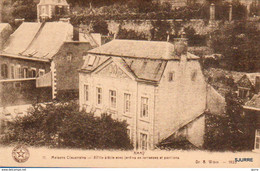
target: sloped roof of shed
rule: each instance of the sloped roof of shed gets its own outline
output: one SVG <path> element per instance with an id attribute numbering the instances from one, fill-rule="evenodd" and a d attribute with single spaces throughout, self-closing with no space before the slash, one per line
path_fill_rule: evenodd
<path id="1" fill-rule="evenodd" d="M 260 93 L 255 95 L 254 95 L 252 99 L 245 104 L 245 106 L 259 109 L 260 111 Z"/>

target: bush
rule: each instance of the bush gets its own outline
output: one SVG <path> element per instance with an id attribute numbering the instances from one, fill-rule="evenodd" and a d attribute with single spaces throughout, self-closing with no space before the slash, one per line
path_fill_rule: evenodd
<path id="1" fill-rule="evenodd" d="M 127 134 L 127 125 L 125 121 L 121 122 L 117 120 L 113 120 L 110 115 L 104 114 L 100 117 L 95 117 L 91 114 L 84 111 L 79 112 L 77 104 L 73 103 L 52 103 L 44 106 L 42 105 L 36 105 L 29 114 L 15 119 L 15 120 L 8 123 L 6 129 L 1 137 L 1 144 L 21 143 L 33 146 L 45 146 L 59 148 L 72 148 L 95 149 L 120 149 L 124 150 L 131 149 L 132 145 Z"/>
<path id="2" fill-rule="evenodd" d="M 251 140 L 254 140 L 254 133 L 255 127 L 253 124 L 254 122 L 251 117 L 244 116 L 242 112 L 242 101 L 238 98 L 237 98 L 235 94 L 231 92 L 226 94 L 226 114 L 223 116 L 212 115 L 210 114 L 206 115 L 206 130 L 204 140 L 204 148 L 209 150 L 218 151 L 224 151 L 228 150 L 233 151 L 237 151 L 252 150 L 254 142 Z"/>
<path id="3" fill-rule="evenodd" d="M 120 27 L 117 37 L 119 39 L 123 39 L 138 40 L 147 40 L 146 35 L 143 33 L 139 33 L 134 30 L 130 29 L 131 30 L 121 29 Z"/>

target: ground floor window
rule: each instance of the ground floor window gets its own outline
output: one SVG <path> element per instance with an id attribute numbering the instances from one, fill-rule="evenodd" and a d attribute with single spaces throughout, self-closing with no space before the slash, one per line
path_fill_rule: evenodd
<path id="1" fill-rule="evenodd" d="M 260 150 L 260 129 L 257 129 L 255 135 L 255 148 L 256 150 Z"/>
<path id="2" fill-rule="evenodd" d="M 147 150 L 148 144 L 148 135 L 143 133 L 140 133 L 140 148 L 143 150 Z"/>

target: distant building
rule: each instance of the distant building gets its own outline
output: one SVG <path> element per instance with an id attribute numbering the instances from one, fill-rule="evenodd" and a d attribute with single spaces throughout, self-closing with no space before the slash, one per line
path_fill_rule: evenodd
<path id="1" fill-rule="evenodd" d="M 66 40 L 71 38 L 73 31 L 72 26 L 68 23 L 61 22 L 43 23 L 35 23 L 23 22 L 20 26 L 9 38 L 6 43 L 2 53 L 0 54 L 1 74 L 0 83 L 2 88 L 1 89 L 2 93 L 0 107 L 9 108 L 9 112 L 12 112 L 14 106 L 26 105 L 41 102 L 51 101 L 53 95 L 52 88 L 52 76 L 51 61 L 53 56 L 58 52 L 60 48 Z M 45 78 L 44 84 L 39 84 L 39 79 Z M 6 93 L 8 89 L 13 88 L 12 93 Z"/>
<path id="2" fill-rule="evenodd" d="M 238 96 L 243 99 L 245 100 L 249 100 L 250 99 L 256 94 L 260 92 L 260 73 L 247 73 L 236 83 L 238 88 Z"/>
<path id="3" fill-rule="evenodd" d="M 55 16 L 62 18 L 63 15 L 69 14 L 69 5 L 66 0 L 40 0 L 40 2 L 37 6 L 37 19 L 38 21 L 42 21 L 47 19 L 51 19 Z"/>
<path id="4" fill-rule="evenodd" d="M 114 119 L 126 120 L 129 125 L 128 130 L 129 135 L 136 148 L 145 149 L 153 149 L 155 145 L 171 137 L 176 137 L 181 136 L 197 147 L 201 147 L 203 143 L 203 139 L 205 123 L 203 114 L 206 109 L 207 97 L 206 99 L 207 90 L 206 85 L 197 56 L 187 52 L 187 46 L 185 39 L 179 39 L 174 45 L 168 42 L 150 41 L 122 40 L 114 40 L 90 51 L 80 72 L 79 80 L 80 92 L 80 106 L 88 112 L 94 112 L 96 116 L 105 113 L 111 114 Z"/>
<path id="5" fill-rule="evenodd" d="M 200 4 L 205 2 L 205 0 L 155 0 L 156 2 L 165 3 L 170 3 L 168 4 L 172 5 L 173 8 L 177 8 L 182 7 L 189 5 L 194 5 L 192 4 L 200 3 Z"/>
<path id="6" fill-rule="evenodd" d="M 18 91 L 13 91 L 14 94 L 10 93 L 1 93 L 0 107 L 9 107 L 30 104 L 49 101 L 54 98 L 61 97 L 66 97 L 70 99 L 78 98 L 78 70 L 82 67 L 87 51 L 99 45 L 90 42 L 90 40 L 94 41 L 94 38 L 89 38 L 88 41 L 81 42 L 77 41 L 73 41 L 73 26 L 67 22 L 50 22 L 36 23 L 24 22 L 9 38 L 6 43 L 2 53 L 0 53 L 0 68 L 1 72 L 0 83 L 2 92 L 11 87 Z M 11 95 L 10 99 L 6 97 Z"/>
<path id="7" fill-rule="evenodd" d="M 249 137 L 248 141 L 251 142 L 251 147 L 254 151 L 259 152 L 260 152 L 260 94 L 256 94 L 252 99 L 245 104 L 244 109 L 246 117 L 247 117 L 251 120 L 250 124 L 250 128 L 254 131 L 251 131 L 253 136 Z"/>
<path id="8" fill-rule="evenodd" d="M 0 54 L 0 68 L 1 72 L 0 83 L 0 112 L 5 113 L 12 113 L 19 108 L 24 112 L 25 105 L 30 105 L 35 103 L 51 101 L 51 99 L 60 98 L 73 99 L 78 98 L 79 81 L 78 76 L 78 71 L 82 66 L 88 50 L 100 46 L 101 42 L 101 36 L 98 34 L 79 34 L 67 20 L 61 18 L 61 21 L 49 22 L 23 22 L 13 34 L 8 39 L 4 41 L 5 44 L 3 50 Z M 50 18 L 54 15 L 58 15 L 68 7 L 66 0 L 41 0 L 37 7 L 39 20 L 42 21 L 42 15 L 47 14 Z"/>

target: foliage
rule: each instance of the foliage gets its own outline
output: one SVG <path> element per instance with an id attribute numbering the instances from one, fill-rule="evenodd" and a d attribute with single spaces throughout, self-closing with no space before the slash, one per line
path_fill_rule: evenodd
<path id="1" fill-rule="evenodd" d="M 97 20 L 93 23 L 93 27 L 92 25 L 94 33 L 99 33 L 103 35 L 107 35 L 109 32 L 108 27 L 108 23 L 107 25 L 106 21 L 102 20 Z"/>
<path id="2" fill-rule="evenodd" d="M 3 22 L 9 22 L 9 23 L 14 21 L 14 19 L 20 19 L 24 18 L 27 21 L 35 21 L 37 17 L 37 5 L 35 1 L 33 0 L 15 0 L 11 1 L 7 0 L 3 0 L 3 6 L 4 6 L 3 10 L 3 14 L 8 14 L 6 15 L 2 15 L 3 19 L 2 17 Z"/>
<path id="3" fill-rule="evenodd" d="M 204 35 L 200 35 L 196 34 L 196 32 L 194 28 L 189 26 L 189 27 L 184 28 L 184 32 L 185 32 L 187 39 L 188 37 L 188 42 L 189 46 L 205 46 L 206 44 L 206 38 L 208 38 Z"/>
<path id="4" fill-rule="evenodd" d="M 206 118 L 206 129 L 204 147 L 209 150 L 225 151 L 228 150 L 235 151 L 252 150 L 252 144 L 251 140 L 253 139 L 254 135 L 254 129 L 251 124 L 252 120 L 249 118 L 244 116 L 243 113 L 242 102 L 236 95 L 236 94 L 230 91 L 225 97 L 226 101 L 226 114 L 223 116 L 212 115 L 208 114 Z"/>
<path id="5" fill-rule="evenodd" d="M 7 124 L 7 129 L 2 137 L 1 142 L 2 144 L 19 143 L 23 143 L 34 146 L 46 146 L 60 148 L 73 148 L 96 149 L 131 149 L 132 147 L 127 132 L 127 125 L 125 121 L 121 122 L 117 120 L 113 120 L 109 115 L 104 114 L 100 117 L 95 117 L 91 114 L 84 111 L 77 111 L 79 109 L 75 103 L 71 102 L 64 103 L 52 103 L 44 105 L 36 105 L 29 114 L 15 119 Z"/>
<path id="6" fill-rule="evenodd" d="M 136 32 L 136 31 L 131 29 L 129 30 L 124 29 L 120 28 L 118 32 L 117 37 L 119 39 L 123 39 L 138 40 L 147 40 L 147 38 L 145 34 L 141 32 L 141 33 Z"/>
<path id="7" fill-rule="evenodd" d="M 252 72 L 257 72 L 260 68 L 259 64 L 260 60 L 260 47 L 259 49 L 260 43 L 260 31 L 257 27 L 258 23 L 244 22 L 235 22 L 221 27 L 217 30 L 211 35 L 212 39 L 211 38 L 212 43 L 211 47 L 214 49 L 215 53 L 219 53 L 224 55 L 224 59 L 226 62 L 226 66 L 222 66 L 226 69 L 239 71 Z"/>
<path id="8" fill-rule="evenodd" d="M 167 40 L 167 36 L 170 35 L 171 31 L 171 26 L 169 22 L 167 21 L 157 20 L 156 22 L 152 21 L 152 29 L 150 30 L 152 38 L 152 40 L 162 41 L 166 41 Z"/>

